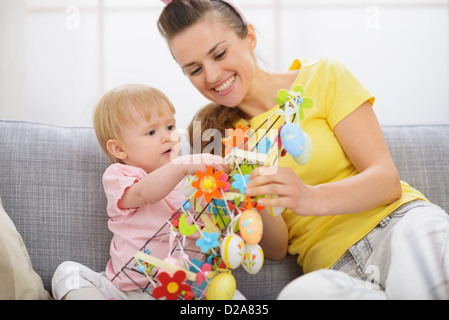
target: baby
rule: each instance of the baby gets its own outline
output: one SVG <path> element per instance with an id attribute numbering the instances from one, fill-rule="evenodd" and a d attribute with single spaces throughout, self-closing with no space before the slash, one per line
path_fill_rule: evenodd
<path id="1" fill-rule="evenodd" d="M 113 235 L 110 251 L 111 258 L 106 267 L 105 275 L 93 271 L 82 265 L 72 262 L 66 262 L 60 265 L 53 278 L 53 294 L 56 299 L 151 299 L 150 295 L 143 293 L 135 283 L 122 273 L 115 277 L 152 235 L 156 233 L 182 204 L 186 197 L 182 194 L 182 183 L 184 178 L 199 171 L 205 171 L 208 166 L 224 172 L 229 171 L 229 167 L 221 157 L 205 154 L 179 156 L 180 140 L 176 129 L 175 110 L 172 104 L 162 92 L 149 86 L 133 84 L 121 86 L 106 93 L 96 107 L 94 118 L 94 127 L 100 145 L 112 164 L 106 170 L 103 177 L 103 183 L 108 202 L 107 207 L 109 218 L 108 226 Z M 151 254 L 162 260 L 170 254 L 167 240 L 150 249 Z M 74 290 L 67 286 L 67 268 L 74 270 L 79 278 L 79 289 Z M 139 285 L 144 287 L 148 281 L 143 275 L 132 278 Z M 195 248 L 193 240 L 185 242 L 187 248 Z"/>

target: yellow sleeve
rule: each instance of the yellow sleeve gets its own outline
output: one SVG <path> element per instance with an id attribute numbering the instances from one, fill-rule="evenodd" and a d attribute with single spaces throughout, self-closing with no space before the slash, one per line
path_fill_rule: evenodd
<path id="1" fill-rule="evenodd" d="M 368 100 L 373 106 L 375 98 L 361 83 L 344 64 L 334 59 L 327 59 L 326 63 L 323 64 L 323 68 L 321 71 L 321 84 L 325 87 L 324 92 L 324 108 L 325 116 L 332 129 L 340 122 L 364 103 Z"/>

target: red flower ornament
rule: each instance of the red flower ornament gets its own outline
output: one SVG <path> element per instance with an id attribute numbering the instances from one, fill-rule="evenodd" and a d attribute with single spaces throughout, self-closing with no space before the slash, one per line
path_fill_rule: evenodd
<path id="1" fill-rule="evenodd" d="M 160 285 L 153 290 L 153 298 L 159 299 L 165 297 L 169 300 L 177 300 L 179 295 L 189 299 L 192 295 L 188 293 L 192 290 L 190 286 L 184 283 L 186 278 L 186 274 L 183 270 L 179 270 L 171 277 L 168 273 L 164 272 L 159 273 L 158 278 Z"/>

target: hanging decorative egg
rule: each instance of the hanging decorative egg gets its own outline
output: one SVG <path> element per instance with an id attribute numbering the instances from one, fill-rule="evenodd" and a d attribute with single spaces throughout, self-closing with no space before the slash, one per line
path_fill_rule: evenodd
<path id="1" fill-rule="evenodd" d="M 305 140 L 303 131 L 299 125 L 292 123 L 286 123 L 282 128 L 280 133 L 282 144 L 288 153 L 294 157 L 298 157 L 303 153 L 304 149 Z"/>
<path id="2" fill-rule="evenodd" d="M 221 256 L 227 267 L 231 269 L 235 269 L 239 267 L 242 262 L 245 249 L 245 244 L 241 237 L 235 234 L 231 234 L 224 238 L 221 244 L 220 248 L 221 252 Z"/>
<path id="3" fill-rule="evenodd" d="M 304 145 L 304 149 L 303 153 L 299 156 L 293 157 L 296 162 L 301 165 L 303 165 L 307 164 L 310 160 L 312 155 L 313 147 L 312 141 L 308 134 L 304 132 L 304 137 L 305 141 Z"/>
<path id="4" fill-rule="evenodd" d="M 206 300 L 231 300 L 234 296 L 236 289 L 236 281 L 233 275 L 229 272 L 230 273 L 221 273 L 214 277 L 209 283 L 207 287 L 206 296 Z"/>
<path id="5" fill-rule="evenodd" d="M 264 261 L 264 256 L 262 248 L 258 245 L 246 245 L 245 247 L 245 251 L 244 258 L 242 264 L 243 268 L 249 273 L 254 275 L 258 273 L 261 269 L 263 265 Z"/>
<path id="6" fill-rule="evenodd" d="M 245 210 L 241 215 L 239 219 L 239 223 L 240 233 L 241 236 L 247 244 L 254 245 L 259 243 L 262 237 L 263 231 L 263 224 L 262 219 L 260 215 L 257 211 L 251 210 Z"/>

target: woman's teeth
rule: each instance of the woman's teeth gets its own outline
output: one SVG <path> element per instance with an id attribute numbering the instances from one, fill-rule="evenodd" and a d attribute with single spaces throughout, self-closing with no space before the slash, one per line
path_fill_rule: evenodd
<path id="1" fill-rule="evenodd" d="M 223 92 L 227 90 L 231 87 L 234 82 L 236 78 L 236 76 L 234 75 L 227 81 L 222 85 L 218 87 L 214 88 L 218 93 Z"/>

